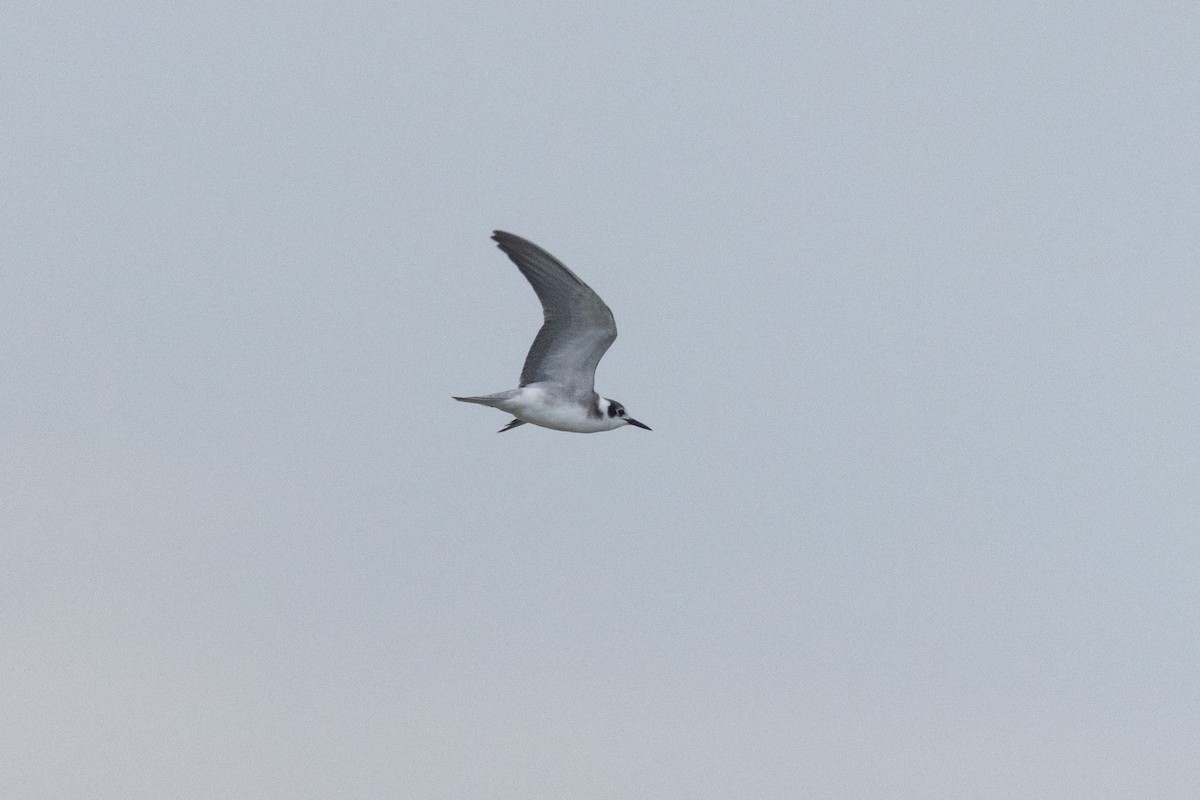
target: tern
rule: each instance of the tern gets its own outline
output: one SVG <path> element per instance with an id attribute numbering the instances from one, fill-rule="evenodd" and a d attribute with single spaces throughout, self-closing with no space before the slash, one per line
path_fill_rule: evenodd
<path id="1" fill-rule="evenodd" d="M 630 417 L 621 403 L 598 395 L 594 390 L 594 374 L 598 363 L 618 336 L 612 312 L 599 296 L 567 267 L 542 248 L 524 238 L 502 231 L 494 231 L 492 238 L 528 280 L 543 306 L 544 322 L 526 356 L 518 388 L 489 395 L 452 398 L 459 401 L 494 407 L 515 417 L 499 432 L 507 431 L 527 423 L 561 431 L 588 433 L 607 431 L 631 425 L 650 431 L 648 426 Z"/>

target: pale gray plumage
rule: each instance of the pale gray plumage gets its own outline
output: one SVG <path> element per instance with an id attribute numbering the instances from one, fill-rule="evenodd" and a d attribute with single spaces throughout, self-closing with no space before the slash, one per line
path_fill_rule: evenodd
<path id="1" fill-rule="evenodd" d="M 599 361 L 618 336 L 612 312 L 598 295 L 567 267 L 539 246 L 511 233 L 496 230 L 492 237 L 530 282 L 543 307 L 545 321 L 528 352 L 520 378 L 520 387 L 549 380 L 576 396 L 591 398 L 594 392 L 594 374 Z"/>
<path id="2" fill-rule="evenodd" d="M 515 416 L 501 432 L 529 423 L 555 430 L 583 433 L 593 433 L 612 430 L 629 425 L 650 430 L 648 426 L 630 417 L 620 402 L 599 396 L 594 390 L 594 374 L 599 361 L 615 340 L 617 333 L 613 315 L 601 298 L 567 267 L 541 248 L 525 239 L 503 231 L 494 231 L 493 238 L 528 280 L 543 306 L 544 321 L 527 355 L 517 389 L 479 396 L 455 396 L 454 400 L 496 408 Z"/>

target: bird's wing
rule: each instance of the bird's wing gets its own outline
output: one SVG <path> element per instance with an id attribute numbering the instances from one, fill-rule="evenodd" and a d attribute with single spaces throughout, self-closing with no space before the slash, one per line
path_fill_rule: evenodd
<path id="1" fill-rule="evenodd" d="M 562 385 L 582 395 L 590 395 L 594 390 L 594 373 L 598 363 L 618 335 L 613 315 L 601 298 L 569 269 L 542 248 L 520 237 L 501 231 L 495 231 L 492 237 L 529 281 L 543 306 L 544 322 L 528 352 L 520 378 L 520 386 L 544 381 Z"/>

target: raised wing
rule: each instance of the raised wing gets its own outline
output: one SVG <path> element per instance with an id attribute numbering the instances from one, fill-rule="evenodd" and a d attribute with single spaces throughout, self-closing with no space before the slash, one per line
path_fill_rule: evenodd
<path id="1" fill-rule="evenodd" d="M 542 248 L 522 238 L 503 231 L 495 231 L 492 237 L 529 281 L 543 306 L 544 322 L 529 351 L 520 377 L 520 386 L 544 381 L 559 384 L 581 394 L 594 392 L 594 373 L 598 363 L 618 335 L 613 315 L 601 298 L 569 269 Z"/>

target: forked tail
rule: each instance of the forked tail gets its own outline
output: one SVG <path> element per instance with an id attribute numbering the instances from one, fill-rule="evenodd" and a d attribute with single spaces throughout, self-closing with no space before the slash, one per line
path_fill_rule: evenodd
<path id="1" fill-rule="evenodd" d="M 453 399 L 462 402 L 478 404 L 499 408 L 502 403 L 515 395 L 520 390 L 510 390 L 504 392 L 483 396 L 461 397 L 453 396 Z M 527 423 L 519 419 L 514 419 L 499 431 L 504 432 Z"/>
<path id="2" fill-rule="evenodd" d="M 483 396 L 459 397 L 454 395 L 452 399 L 462 402 L 479 404 L 491 407 L 499 407 L 499 404 L 511 396 L 511 392 L 504 392 L 495 394 Z"/>

